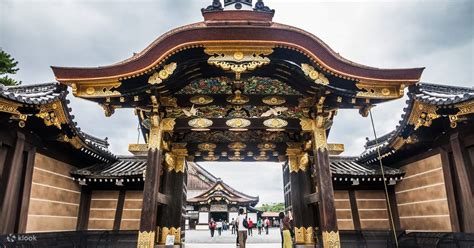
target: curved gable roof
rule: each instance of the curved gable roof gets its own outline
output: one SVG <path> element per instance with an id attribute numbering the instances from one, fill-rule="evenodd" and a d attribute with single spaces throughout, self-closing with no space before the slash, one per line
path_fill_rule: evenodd
<path id="1" fill-rule="evenodd" d="M 275 23 L 270 21 L 260 26 L 249 20 L 263 13 L 248 11 L 222 11 L 211 14 L 219 18 L 184 26 L 174 29 L 162 35 L 141 52 L 128 59 L 112 65 L 88 68 L 59 67 L 53 66 L 53 71 L 58 81 L 69 84 L 76 81 L 116 79 L 149 72 L 158 66 L 172 54 L 184 49 L 209 44 L 232 42 L 247 43 L 278 46 L 297 50 L 307 55 L 319 66 L 342 76 L 364 80 L 376 81 L 413 83 L 419 81 L 424 68 L 398 69 L 383 69 L 361 65 L 343 58 L 317 37 L 305 31 L 291 26 Z"/>

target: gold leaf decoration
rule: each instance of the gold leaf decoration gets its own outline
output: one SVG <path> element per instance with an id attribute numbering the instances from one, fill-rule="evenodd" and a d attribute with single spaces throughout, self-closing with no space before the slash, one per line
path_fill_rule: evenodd
<path id="1" fill-rule="evenodd" d="M 153 248 L 154 246 L 155 232 L 153 231 L 147 232 L 149 231 L 142 231 L 144 232 L 139 232 L 138 239 L 137 247 L 140 248 Z"/>
<path id="2" fill-rule="evenodd" d="M 272 143 L 267 142 L 265 143 L 261 143 L 256 146 L 261 150 L 264 151 L 272 150 L 276 148 L 276 145 Z"/>
<path id="3" fill-rule="evenodd" d="M 279 129 L 287 126 L 288 124 L 289 123 L 285 120 L 278 118 L 273 118 L 271 119 L 265 120 L 263 123 L 265 126 L 274 129 Z"/>
<path id="4" fill-rule="evenodd" d="M 236 90 L 234 95 L 230 96 L 226 99 L 226 101 L 233 104 L 237 104 L 239 105 L 244 104 L 250 101 L 249 98 L 249 97 L 242 95 L 240 90 Z"/>
<path id="5" fill-rule="evenodd" d="M 249 120 L 241 118 L 236 118 L 226 121 L 226 125 L 232 128 L 229 130 L 236 131 L 242 131 L 246 130 L 245 128 L 251 125 L 251 122 Z"/>
<path id="6" fill-rule="evenodd" d="M 332 248 L 339 248 L 341 247 L 339 233 L 338 231 L 323 231 L 322 234 L 323 243 L 323 247 Z"/>
<path id="7" fill-rule="evenodd" d="M 204 151 L 211 151 L 215 150 L 217 146 L 215 145 L 217 144 L 211 143 L 202 143 L 198 145 L 198 149 Z"/>
<path id="8" fill-rule="evenodd" d="M 158 72 L 156 72 L 151 76 L 149 77 L 148 82 L 148 83 L 153 85 L 156 84 L 160 84 L 171 75 L 172 75 L 176 68 L 177 68 L 177 64 L 174 62 L 164 66 L 163 69 Z"/>
<path id="9" fill-rule="evenodd" d="M 329 81 L 326 76 L 322 73 L 317 71 L 315 68 L 308 64 L 303 63 L 302 65 L 301 63 L 301 68 L 305 75 L 307 76 L 317 84 L 322 85 L 328 85 L 329 83 Z"/>
<path id="10" fill-rule="evenodd" d="M 280 96 L 270 96 L 262 99 L 262 102 L 268 105 L 277 106 L 275 105 L 280 105 L 286 103 L 286 99 Z"/>
<path id="11" fill-rule="evenodd" d="M 390 99 L 402 97 L 404 94 L 402 86 L 396 85 L 377 85 L 376 83 L 364 82 L 360 82 L 356 84 L 357 88 L 362 90 L 363 91 L 358 91 L 356 96 L 360 98 L 379 99 Z"/>
<path id="12" fill-rule="evenodd" d="M 246 148 L 248 146 L 241 142 L 232 142 L 234 143 L 230 143 L 228 146 L 229 149 L 235 150 L 239 151 L 237 150 L 242 150 Z"/>
<path id="13" fill-rule="evenodd" d="M 215 100 L 211 97 L 206 95 L 197 95 L 199 96 L 195 96 L 190 99 L 190 102 L 197 105 L 206 105 L 211 103 Z"/>
<path id="14" fill-rule="evenodd" d="M 208 60 L 209 64 L 220 68 L 226 71 L 231 71 L 236 74 L 236 79 L 239 80 L 242 73 L 254 70 L 257 68 L 270 63 L 270 59 L 264 56 L 273 53 L 273 49 L 270 47 L 246 46 L 209 46 L 205 48 L 205 53 L 212 56 Z"/>
<path id="15" fill-rule="evenodd" d="M 188 125 L 194 128 L 193 130 L 197 131 L 201 131 L 208 130 L 208 127 L 212 126 L 213 124 L 212 120 L 211 120 L 204 118 L 195 118 L 197 119 L 193 119 L 188 122 Z"/>

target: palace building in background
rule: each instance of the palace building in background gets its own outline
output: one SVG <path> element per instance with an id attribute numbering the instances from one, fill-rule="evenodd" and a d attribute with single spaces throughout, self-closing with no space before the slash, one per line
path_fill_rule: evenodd
<path id="1" fill-rule="evenodd" d="M 341 57 L 314 35 L 300 29 L 271 21 L 275 12 L 261 1 L 215 1 L 202 11 L 203 21 L 174 29 L 159 37 L 141 52 L 126 60 L 107 66 L 84 68 L 51 67 L 58 82 L 0 88 L 0 236 L 0 244 L 15 242 L 19 245 L 26 241 L 12 240 L 9 234 L 34 233 L 38 239 L 32 247 L 65 247 L 91 245 L 121 247 L 164 247 L 167 237 L 174 236 L 174 247 L 185 247 L 185 228 L 201 228 L 211 219 L 233 219 L 240 207 L 254 214 L 259 199 L 234 189 L 199 166 L 200 161 L 239 161 L 257 164 L 261 161 L 281 161 L 286 212 L 292 210 L 296 247 L 413 247 L 424 242 L 472 244 L 474 228 L 474 89 L 420 82 L 423 68 L 381 69 L 358 64 Z M 360 118 L 371 118 L 371 107 L 384 108 L 383 102 L 407 96 L 406 104 L 398 126 L 392 132 L 367 141 L 363 154 L 353 157 L 341 156 L 345 145 L 326 143 L 339 109 L 351 109 L 360 113 Z M 74 97 L 96 102 L 109 117 L 119 108 L 133 108 L 146 143 L 129 145 L 130 156 L 110 153 L 108 140 L 92 136 L 78 127 L 66 97 L 71 92 Z"/>

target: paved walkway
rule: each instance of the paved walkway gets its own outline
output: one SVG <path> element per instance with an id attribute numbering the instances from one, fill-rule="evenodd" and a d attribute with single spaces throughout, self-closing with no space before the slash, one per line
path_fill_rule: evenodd
<path id="1" fill-rule="evenodd" d="M 224 231 L 220 237 L 216 231 L 214 236 L 215 237 L 211 238 L 209 230 L 205 231 L 188 230 L 185 235 L 186 243 L 186 248 L 235 248 L 236 236 L 231 234 L 231 231 Z M 258 235 L 258 232 L 255 228 L 253 231 L 253 236 L 249 236 L 247 240 L 247 244 L 246 248 L 270 248 L 278 247 L 281 242 L 281 238 L 280 233 L 278 228 L 271 228 L 269 231 L 269 235 L 265 235 L 262 231 L 262 235 Z"/>

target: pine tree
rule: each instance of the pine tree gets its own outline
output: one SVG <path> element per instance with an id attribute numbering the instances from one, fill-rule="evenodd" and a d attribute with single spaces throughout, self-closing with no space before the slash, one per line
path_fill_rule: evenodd
<path id="1" fill-rule="evenodd" d="M 0 49 L 0 84 L 2 84 L 6 86 L 12 86 L 21 84 L 21 81 L 18 81 L 13 79 L 8 76 L 8 74 L 16 74 L 16 72 L 20 69 L 16 67 L 18 63 L 15 59 L 11 57 L 11 55 Z"/>

